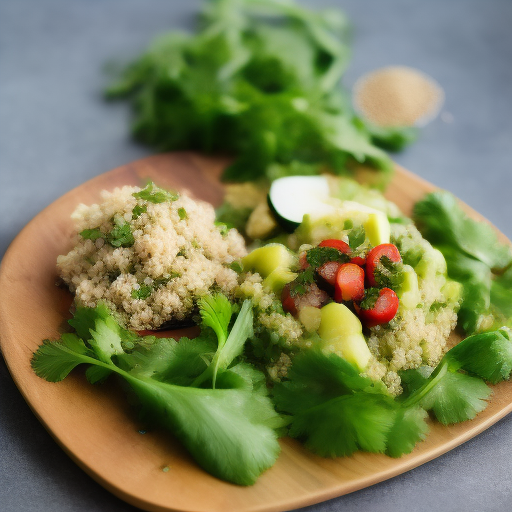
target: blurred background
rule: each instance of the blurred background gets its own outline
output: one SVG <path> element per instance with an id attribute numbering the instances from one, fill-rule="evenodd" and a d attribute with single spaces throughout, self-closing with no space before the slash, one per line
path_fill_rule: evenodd
<path id="1" fill-rule="evenodd" d="M 153 152 L 130 139 L 130 111 L 126 103 L 107 103 L 101 94 L 108 81 L 104 68 L 109 61 L 126 62 L 141 52 L 155 35 L 174 28 L 192 29 L 200 2 L 195 0 L 0 0 L 0 258 L 21 228 L 42 209 L 70 189 L 103 172 Z M 402 166 L 463 199 L 512 239 L 512 30 L 512 2 L 506 0 L 324 0 L 298 3 L 318 7 L 335 6 L 344 10 L 353 26 L 352 59 L 342 83 L 349 89 L 362 74 L 384 66 L 401 65 L 416 67 L 434 78 L 446 92 L 440 116 L 421 130 L 418 141 L 392 157 Z M 508 512 L 512 504 L 512 417 L 508 417 L 470 442 L 425 465 L 382 484 L 306 509 L 311 512 L 344 511 L 434 510 L 451 511 L 468 510 Z M 0 508 L 4 511 L 123 511 L 136 510 L 109 494 L 72 463 L 41 426 L 17 390 L 4 363 L 0 360 Z"/>

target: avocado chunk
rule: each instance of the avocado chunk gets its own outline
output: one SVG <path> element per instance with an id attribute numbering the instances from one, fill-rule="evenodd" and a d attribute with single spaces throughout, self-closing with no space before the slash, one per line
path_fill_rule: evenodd
<path id="1" fill-rule="evenodd" d="M 263 281 L 263 285 L 267 288 L 274 292 L 276 295 L 280 295 L 284 286 L 292 281 L 297 277 L 297 273 L 291 271 L 287 268 L 282 267 L 278 267 L 271 272 Z"/>
<path id="2" fill-rule="evenodd" d="M 242 263 L 245 271 L 254 271 L 259 273 L 264 278 L 268 277 L 275 269 L 279 268 L 284 269 L 288 269 L 293 265 L 294 257 L 292 253 L 282 244 L 268 244 L 268 245 L 255 249 L 242 259 Z"/>
<path id="3" fill-rule="evenodd" d="M 369 213 L 368 218 L 364 224 L 365 232 L 370 244 L 374 247 L 381 244 L 390 243 L 390 225 L 385 213 L 375 212 L 377 213 Z"/>
<path id="4" fill-rule="evenodd" d="M 328 352 L 334 352 L 338 354 L 349 362 L 355 365 L 361 372 L 365 369 L 371 357 L 371 354 L 363 334 L 362 333 L 362 325 L 358 317 L 343 304 L 335 303 L 331 303 L 321 308 L 321 319 L 318 333 L 322 340 L 322 349 Z"/>
<path id="5" fill-rule="evenodd" d="M 403 265 L 403 280 L 397 293 L 401 304 L 407 309 L 415 309 L 421 300 L 417 275 L 413 268 L 409 265 Z"/>

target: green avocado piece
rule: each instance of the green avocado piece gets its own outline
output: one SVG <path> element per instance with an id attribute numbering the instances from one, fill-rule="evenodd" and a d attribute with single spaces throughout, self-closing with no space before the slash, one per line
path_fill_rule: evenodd
<path id="1" fill-rule="evenodd" d="M 294 257 L 292 253 L 282 244 L 268 244 L 268 245 L 255 249 L 242 259 L 244 270 L 257 272 L 264 278 L 268 277 L 273 271 L 279 268 L 288 269 L 293 265 Z"/>
<path id="2" fill-rule="evenodd" d="M 365 369 L 371 357 L 371 353 L 368 347 L 364 336 L 362 333 L 362 324 L 356 315 L 351 311 L 345 305 L 333 302 L 321 308 L 321 320 L 318 333 L 322 341 L 322 348 L 327 352 L 335 352 L 351 363 L 357 366 L 361 372 Z"/>
<path id="3" fill-rule="evenodd" d="M 297 273 L 293 272 L 286 268 L 282 267 L 278 267 L 271 272 L 263 281 L 263 285 L 267 288 L 274 292 L 276 295 L 280 295 L 284 286 L 292 281 L 297 277 Z"/>
<path id="4" fill-rule="evenodd" d="M 368 218 L 364 224 L 365 232 L 370 244 L 374 247 L 381 244 L 390 243 L 390 224 L 385 213 L 369 213 Z"/>
<path id="5" fill-rule="evenodd" d="M 407 309 L 415 309 L 421 300 L 417 275 L 413 268 L 409 265 L 403 265 L 403 280 L 397 293 L 401 304 Z"/>

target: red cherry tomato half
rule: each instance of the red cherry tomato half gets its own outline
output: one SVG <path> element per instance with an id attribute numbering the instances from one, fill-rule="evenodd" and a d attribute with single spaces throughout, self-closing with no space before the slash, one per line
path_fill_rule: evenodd
<path id="1" fill-rule="evenodd" d="M 351 252 L 350 246 L 348 244 L 341 240 L 335 239 L 326 239 L 321 242 L 318 246 L 321 247 L 329 247 L 334 248 L 340 251 L 341 253 L 348 254 Z"/>
<path id="2" fill-rule="evenodd" d="M 343 241 L 338 239 L 327 239 L 322 241 L 319 245 L 319 247 L 331 247 L 336 249 L 345 254 L 350 255 L 352 251 L 349 245 Z M 360 266 L 365 266 L 366 262 L 365 258 L 360 256 L 356 256 L 351 258 L 350 262 Z"/>
<path id="3" fill-rule="evenodd" d="M 390 244 L 382 244 L 375 247 L 368 252 L 366 259 L 366 273 L 369 285 L 373 287 L 377 285 L 374 275 L 375 270 L 382 256 L 386 256 L 393 262 L 401 262 L 401 256 L 397 248 L 394 244 L 388 243 Z"/>
<path id="4" fill-rule="evenodd" d="M 317 273 L 320 278 L 331 286 L 334 286 L 336 281 L 336 276 L 339 269 L 342 264 L 338 262 L 333 261 L 329 261 L 320 266 L 317 270 Z"/>
<path id="5" fill-rule="evenodd" d="M 358 265 L 351 263 L 345 263 L 340 266 L 336 275 L 334 298 L 336 302 L 349 301 L 351 300 L 356 301 L 362 300 L 364 296 L 364 270 Z"/>
<path id="6" fill-rule="evenodd" d="M 396 293 L 391 288 L 384 288 L 379 291 L 379 295 L 374 305 L 371 309 L 366 309 L 358 308 L 357 311 L 360 318 L 367 327 L 372 327 L 389 322 L 395 317 L 399 306 L 399 300 Z"/>
<path id="7" fill-rule="evenodd" d="M 356 256 L 351 258 L 350 262 L 359 266 L 364 267 L 366 264 L 366 259 L 360 256 Z"/>

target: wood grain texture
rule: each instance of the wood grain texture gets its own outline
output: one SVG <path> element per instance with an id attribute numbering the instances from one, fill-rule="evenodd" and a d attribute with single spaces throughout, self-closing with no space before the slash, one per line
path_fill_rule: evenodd
<path id="1" fill-rule="evenodd" d="M 218 204 L 224 192 L 218 178 L 227 161 L 220 159 L 207 159 L 187 152 L 155 156 L 123 166 L 100 176 L 71 191 L 45 209 L 24 228 L 7 251 L 0 269 L 0 340 L 2 352 L 15 382 L 35 414 L 72 459 L 98 482 L 119 497 L 134 505 L 149 511 L 241 512 L 280 511 L 307 505 L 354 491 L 397 475 L 437 457 L 478 434 L 512 411 L 512 383 L 506 382 L 494 387 L 494 395 L 487 409 L 474 420 L 448 427 L 432 423 L 429 437 L 410 454 L 399 459 L 361 452 L 345 458 L 326 459 L 315 456 L 291 439 L 281 440 L 282 452 L 275 466 L 262 475 L 253 487 L 241 487 L 217 480 L 200 469 L 172 436 L 159 432 L 139 433 L 141 427 L 124 399 L 112 386 L 90 386 L 79 370 L 59 384 L 49 383 L 35 376 L 30 366 L 31 356 L 44 338 L 57 338 L 65 327 L 71 301 L 70 293 L 56 286 L 56 257 L 70 250 L 70 237 L 73 227 L 69 216 L 79 203 L 90 204 L 99 200 L 100 191 L 124 185 L 142 185 L 150 178 L 160 186 L 189 191 L 193 196 Z M 388 198 L 396 202 L 405 213 L 410 213 L 413 203 L 435 187 L 402 169 L 398 169 L 387 193 Z M 181 336 L 183 331 L 173 331 L 174 336 Z M 467 207 L 471 215 L 480 216 Z"/>

